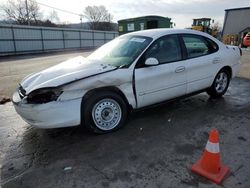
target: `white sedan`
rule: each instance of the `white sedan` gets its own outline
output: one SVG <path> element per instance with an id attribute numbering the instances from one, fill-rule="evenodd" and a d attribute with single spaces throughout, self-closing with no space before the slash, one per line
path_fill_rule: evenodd
<path id="1" fill-rule="evenodd" d="M 17 90 L 13 95 L 12 100 L 18 114 L 30 125 L 41 128 L 53 128 L 83 125 L 90 130 L 96 133 L 107 133 L 118 129 L 124 124 L 129 111 L 160 103 L 175 98 L 205 91 L 212 97 L 221 97 L 227 90 L 230 80 L 239 72 L 241 51 L 238 47 L 225 45 L 208 34 L 192 30 L 176 29 L 154 29 L 130 33 L 119 37 L 104 45 L 86 58 L 80 56 L 72 59 L 37 73 L 27 76 L 20 84 Z"/>

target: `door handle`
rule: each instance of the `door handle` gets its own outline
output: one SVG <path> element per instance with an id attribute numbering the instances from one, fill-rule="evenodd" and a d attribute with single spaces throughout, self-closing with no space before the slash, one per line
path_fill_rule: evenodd
<path id="1" fill-rule="evenodd" d="M 179 66 L 181 67 L 177 67 L 175 70 L 176 73 L 179 73 L 185 71 L 185 67 L 183 66 Z"/>
<path id="2" fill-rule="evenodd" d="M 220 59 L 221 58 L 217 57 L 215 58 L 214 58 L 212 62 L 214 63 L 212 64 L 215 64 L 220 63 Z"/>

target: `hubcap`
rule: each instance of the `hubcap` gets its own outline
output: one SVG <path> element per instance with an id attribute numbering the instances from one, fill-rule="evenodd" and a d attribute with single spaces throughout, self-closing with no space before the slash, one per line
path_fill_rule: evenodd
<path id="1" fill-rule="evenodd" d="M 110 130 L 116 127 L 119 123 L 121 119 L 122 115 L 121 107 L 120 106 L 115 100 L 107 98 L 108 99 L 103 99 L 97 102 L 94 106 L 92 110 L 92 117 L 95 124 L 99 129 L 104 130 Z"/>
<path id="2" fill-rule="evenodd" d="M 224 72 L 222 72 L 218 74 L 216 78 L 215 84 L 215 88 L 218 93 L 222 93 L 226 88 L 228 83 L 228 77 L 226 73 Z"/>

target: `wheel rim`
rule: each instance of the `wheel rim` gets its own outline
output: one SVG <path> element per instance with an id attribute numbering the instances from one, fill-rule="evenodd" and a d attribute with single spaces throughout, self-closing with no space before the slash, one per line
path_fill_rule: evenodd
<path id="1" fill-rule="evenodd" d="M 226 89 L 228 82 L 228 77 L 226 73 L 224 72 L 222 72 L 218 74 L 215 81 L 215 88 L 218 94 L 219 93 L 225 92 L 223 91 Z"/>
<path id="2" fill-rule="evenodd" d="M 107 98 L 108 99 L 103 99 L 97 102 L 94 106 L 92 110 L 92 117 L 95 124 L 99 129 L 104 130 L 110 130 L 115 128 L 119 123 L 121 119 L 122 115 L 122 111 L 120 106 L 115 100 Z"/>

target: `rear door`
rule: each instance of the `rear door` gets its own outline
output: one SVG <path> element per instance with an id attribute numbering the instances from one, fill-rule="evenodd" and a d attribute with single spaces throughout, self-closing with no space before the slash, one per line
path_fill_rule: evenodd
<path id="1" fill-rule="evenodd" d="M 186 94 L 186 68 L 185 61 L 182 60 L 182 52 L 178 36 L 176 35 L 167 35 L 155 41 L 143 55 L 138 62 L 135 69 L 135 86 L 137 101 L 137 106 L 141 107 L 157 103 L 162 101 L 180 96 Z M 145 66 L 145 62 L 147 58 L 152 58 L 152 57 L 157 59 L 159 62 L 159 64 L 155 66 Z"/>
<path id="2" fill-rule="evenodd" d="M 221 60 L 220 55 L 218 49 L 219 48 L 217 44 L 210 39 L 207 38 L 199 35 L 189 34 L 183 34 L 182 37 L 184 44 L 186 48 L 187 56 L 186 64 L 187 76 L 187 93 L 190 93 L 204 89 L 211 86 L 213 82 L 215 76 L 220 66 Z"/>

